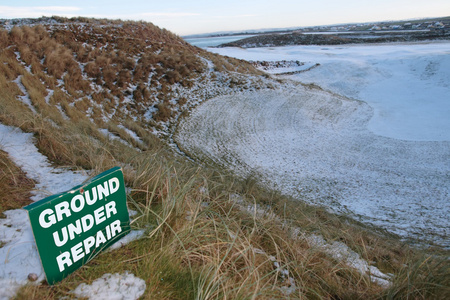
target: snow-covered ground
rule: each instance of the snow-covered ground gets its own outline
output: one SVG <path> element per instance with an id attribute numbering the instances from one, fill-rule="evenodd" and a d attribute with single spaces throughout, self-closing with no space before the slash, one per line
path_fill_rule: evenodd
<path id="1" fill-rule="evenodd" d="M 225 96 L 216 98 L 201 105 L 180 125 L 176 141 L 185 149 L 199 156 L 203 155 L 235 170 L 242 175 L 259 174 L 269 186 L 314 203 L 327 206 L 336 211 L 350 213 L 362 221 L 372 223 L 405 237 L 420 238 L 448 247 L 450 243 L 448 238 L 450 207 L 450 42 L 331 47 L 301 46 L 247 49 L 225 48 L 209 50 L 225 55 L 256 61 L 298 60 L 310 64 L 320 63 L 319 67 L 287 77 L 299 81 L 316 84 L 331 92 L 313 88 L 293 87 L 280 91 L 243 93 L 239 96 Z"/>
<path id="2" fill-rule="evenodd" d="M 362 45 L 328 46 L 299 46 L 243 49 L 233 48 L 208 48 L 209 51 L 246 60 L 265 60 L 269 61 L 296 60 L 310 64 L 318 63 L 321 65 L 307 72 L 303 72 L 289 78 L 306 83 L 314 83 L 324 88 L 345 96 L 365 101 L 374 109 L 374 114 L 367 127 L 376 134 L 397 139 L 420 141 L 450 141 L 450 42 L 433 42 L 431 43 Z"/>

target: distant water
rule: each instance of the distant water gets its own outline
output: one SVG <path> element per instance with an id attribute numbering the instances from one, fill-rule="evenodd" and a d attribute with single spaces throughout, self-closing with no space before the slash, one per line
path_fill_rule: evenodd
<path id="1" fill-rule="evenodd" d="M 184 38 L 185 41 L 193 45 L 201 48 L 214 47 L 218 46 L 222 44 L 231 42 L 246 38 L 252 37 L 254 35 L 237 35 L 235 36 L 230 36 L 212 37 L 190 38 Z"/>

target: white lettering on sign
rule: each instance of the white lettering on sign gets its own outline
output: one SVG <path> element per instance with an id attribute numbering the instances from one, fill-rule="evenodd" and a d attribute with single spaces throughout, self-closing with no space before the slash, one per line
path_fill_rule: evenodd
<path id="1" fill-rule="evenodd" d="M 83 232 L 87 232 L 92 228 L 94 224 L 97 225 L 109 218 L 113 215 L 117 214 L 116 203 L 115 201 L 111 201 L 102 206 L 96 209 L 93 214 L 88 214 L 77 220 L 73 223 L 61 228 L 61 237 L 59 231 L 55 231 L 53 234 L 53 238 L 56 246 L 60 247 L 66 244 L 67 241 L 72 240 L 78 235 Z"/>
<path id="2" fill-rule="evenodd" d="M 115 236 L 122 231 L 120 220 L 116 220 L 106 227 L 108 239 L 100 229 L 95 235 L 87 237 L 83 242 L 78 243 L 69 250 L 71 251 L 66 251 L 57 256 L 56 259 L 60 272 L 64 271 L 66 267 L 70 267 L 74 263 L 81 259 L 90 253 L 93 246 L 97 248 L 111 239 Z"/>
<path id="3" fill-rule="evenodd" d="M 39 223 L 42 228 L 48 228 L 60 221 L 66 217 L 70 217 L 74 213 L 78 213 L 82 211 L 86 204 L 89 205 L 93 205 L 97 200 L 101 200 L 105 197 L 107 197 L 112 194 L 119 190 L 120 183 L 118 178 L 114 177 L 104 182 L 103 186 L 100 184 L 95 187 L 91 188 L 91 194 L 89 191 L 85 191 L 83 197 L 83 194 L 79 194 L 73 197 L 69 204 L 69 201 L 64 201 L 55 205 L 54 211 L 50 208 L 43 210 L 39 216 Z M 98 215 L 96 218 L 102 219 L 102 213 L 98 211 Z"/>
<path id="4" fill-rule="evenodd" d="M 47 228 L 56 223 L 56 218 L 52 209 L 48 208 L 41 212 L 41 213 L 39 217 L 39 223 L 43 228 Z"/>

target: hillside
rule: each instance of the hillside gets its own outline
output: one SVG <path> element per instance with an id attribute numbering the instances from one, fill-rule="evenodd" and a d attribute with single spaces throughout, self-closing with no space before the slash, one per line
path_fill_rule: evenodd
<path id="1" fill-rule="evenodd" d="M 3 21 L 5 28 L 10 28 L 9 37 L 7 29 L 1 31 L 2 49 L 2 62 L 12 62 L 2 66 L 2 72 L 7 80 L 16 80 L 20 87 L 35 91 L 29 98 L 37 112 L 43 112 L 48 105 L 60 108 L 61 116 L 68 116 L 72 113 L 81 114 L 101 127 L 106 123 L 119 123 L 132 119 L 143 128 L 148 129 L 166 128 L 169 121 L 177 118 L 181 112 L 189 109 L 205 99 L 211 98 L 219 93 L 230 93 L 234 85 L 247 88 L 258 86 L 247 77 L 243 77 L 239 74 L 260 74 L 253 67 L 244 62 L 220 57 L 191 46 L 170 32 L 147 23 L 124 23 L 85 19 L 69 20 L 61 18 L 43 19 L 26 21 L 29 26 L 12 26 L 12 22 Z"/>
<path id="2" fill-rule="evenodd" d="M 331 214 L 325 208 L 310 205 L 268 189 L 251 176 L 241 178 L 211 162 L 195 161 L 178 149 L 172 138 L 179 120 L 201 103 L 219 96 L 238 97 L 245 91 L 282 90 L 293 86 L 257 70 L 247 62 L 210 53 L 190 45 L 175 35 L 150 23 L 75 18 L 71 19 L 54 17 L 28 20 L 1 20 L 0 39 L 0 209 L 1 217 L 0 252 L 0 299 L 51 299 L 101 296 L 110 279 L 133 278 L 118 288 L 128 293 L 123 298 L 133 298 L 132 288 L 139 289 L 141 299 L 281 299 L 418 298 L 447 298 L 449 266 L 445 250 L 431 247 L 421 251 L 376 228 L 367 227 L 345 216 Z M 19 244 L 26 244 L 32 253 L 22 261 L 30 260 L 37 254 L 31 242 L 14 240 L 27 226 L 22 207 L 52 189 L 42 183 L 58 184 L 67 189 L 114 166 L 122 166 L 125 178 L 128 207 L 133 215 L 132 228 L 143 233 L 141 238 L 118 249 L 103 253 L 61 282 L 51 286 L 42 281 L 42 274 L 15 279 L 5 270 L 11 270 Z M 76 293 L 88 286 L 92 288 L 90 294 Z"/>

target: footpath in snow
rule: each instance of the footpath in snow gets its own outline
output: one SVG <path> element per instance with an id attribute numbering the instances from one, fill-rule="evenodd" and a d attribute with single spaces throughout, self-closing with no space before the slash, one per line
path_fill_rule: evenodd
<path id="1" fill-rule="evenodd" d="M 13 298 L 20 287 L 30 282 L 28 278 L 29 273 L 37 276 L 36 284 L 42 282 L 45 278 L 37 250 L 27 212 L 22 209 L 5 211 L 6 219 L 0 219 L 0 241 L 2 245 L 0 249 L 0 300 Z M 34 144 L 32 134 L 23 132 L 19 129 L 0 124 L 0 148 L 8 153 L 11 158 L 29 177 L 37 182 L 32 198 L 33 201 L 37 201 L 50 195 L 66 191 L 72 187 L 80 184 L 89 178 L 87 172 L 78 172 L 52 167 L 45 156 L 40 153 Z M 145 290 L 145 282 L 131 274 L 107 274 L 100 280 L 91 286 L 83 285 L 75 290 L 74 294 L 85 298 L 88 291 L 90 299 L 108 299 L 113 296 L 117 299 L 136 299 L 142 295 Z M 134 238 L 138 238 L 143 232 L 136 231 L 129 234 L 110 248 L 119 247 Z"/>

